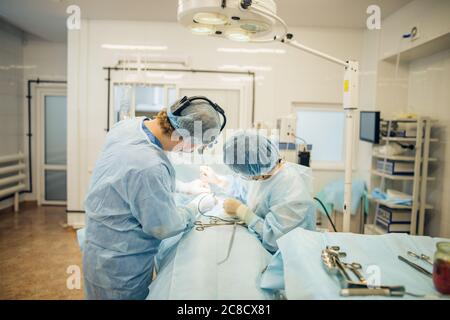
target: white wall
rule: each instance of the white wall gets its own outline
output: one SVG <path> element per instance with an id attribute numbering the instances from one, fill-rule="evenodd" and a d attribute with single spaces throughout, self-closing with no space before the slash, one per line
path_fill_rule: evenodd
<path id="1" fill-rule="evenodd" d="M 368 111 L 377 110 L 376 97 L 377 89 L 378 65 L 379 45 L 381 33 L 377 30 L 365 30 L 363 38 L 362 55 L 360 66 L 360 111 Z M 358 140 L 357 149 L 357 156 L 356 160 L 358 171 L 358 175 L 370 185 L 371 158 L 372 152 L 372 144 Z"/>
<path id="2" fill-rule="evenodd" d="M 412 49 L 421 47 L 440 37 L 450 34 L 450 1 L 444 0 L 417 0 L 410 3 L 395 13 L 383 20 L 381 32 L 368 31 L 364 32 L 363 64 L 361 96 L 361 108 L 380 110 L 385 118 L 405 112 L 416 112 L 422 115 L 439 119 L 438 128 L 435 133 L 441 141 L 432 147 L 432 154 L 439 159 L 438 164 L 432 166 L 431 175 L 438 177 L 436 182 L 429 183 L 428 188 L 429 201 L 436 207 L 428 216 L 429 222 L 425 229 L 425 234 L 433 236 L 450 237 L 450 229 L 449 225 L 450 217 L 450 200 L 448 196 L 450 188 L 449 167 L 449 151 L 447 145 L 449 138 L 450 122 L 449 71 L 449 50 L 418 58 L 413 58 Z M 408 39 L 401 40 L 402 35 L 409 32 L 413 26 L 418 26 L 420 37 L 416 40 L 412 41 Z M 360 169 L 364 170 L 364 162 L 370 167 L 370 147 L 367 152 L 359 152 Z M 401 52 L 398 69 L 396 65 L 396 56 Z"/>
<path id="3" fill-rule="evenodd" d="M 450 20 L 449 16 L 450 8 L 450 1 L 446 0 L 416 0 L 411 2 L 390 16 L 384 19 L 382 27 L 382 39 L 380 51 L 380 58 L 382 59 L 407 50 L 421 45 L 431 40 L 447 33 L 450 28 Z M 415 25 L 419 31 L 419 37 L 413 41 L 406 40 L 406 41 L 401 40 L 403 34 L 408 34 Z"/>
<path id="4" fill-rule="evenodd" d="M 23 57 L 25 65 L 33 66 L 35 67 L 25 70 L 24 75 L 25 79 L 35 79 L 37 78 L 55 80 L 66 80 L 67 68 L 67 47 L 66 43 L 58 43 L 36 40 L 26 40 L 24 47 L 24 55 Z"/>
<path id="5" fill-rule="evenodd" d="M 24 70 L 23 77 L 23 111 L 26 115 L 28 111 L 28 101 L 24 98 L 27 94 L 27 84 L 29 80 L 66 80 L 67 68 L 67 45 L 64 43 L 54 43 L 33 38 L 25 41 L 23 49 L 23 61 L 24 65 L 29 66 Z M 37 89 L 43 87 L 53 87 L 62 85 L 40 83 L 38 84 L 34 83 L 31 87 L 32 104 L 31 109 L 31 118 L 32 146 L 32 160 L 33 192 L 25 195 L 26 200 L 37 200 L 38 168 L 37 146 L 38 144 L 37 137 L 37 127 L 38 123 L 36 110 L 38 101 Z M 28 157 L 28 137 L 24 137 L 24 152 Z M 27 130 L 28 124 L 28 117 L 24 116 L 23 130 Z"/>
<path id="6" fill-rule="evenodd" d="M 22 108 L 23 64 L 23 51 L 22 47 L 23 33 L 1 21 L 0 22 L 0 102 L 0 156 L 17 153 L 23 150 L 23 143 L 22 120 L 24 115 Z"/>
<path id="7" fill-rule="evenodd" d="M 0 20 L 0 122 L 0 156 L 23 152 L 23 121 L 24 115 L 22 107 L 23 98 L 22 94 L 23 82 L 23 50 L 22 46 L 23 40 L 23 33 L 19 30 Z M 12 199 L 7 199 L 0 202 L 0 210 L 12 205 Z"/>
<path id="8" fill-rule="evenodd" d="M 425 234 L 435 236 L 450 237 L 449 220 L 450 222 L 449 199 L 450 182 L 449 175 L 449 154 L 447 144 L 449 137 L 450 102 L 449 95 L 449 60 L 447 51 L 405 61 L 405 57 L 411 57 L 412 49 L 422 46 L 444 35 L 450 35 L 450 1 L 444 0 L 415 0 L 385 20 L 383 24 L 379 58 L 383 59 L 401 52 L 399 68 L 397 73 L 395 59 L 386 59 L 380 62 L 378 71 L 379 75 L 377 102 L 380 109 L 386 114 L 393 114 L 407 111 L 416 112 L 439 120 L 439 130 L 433 133 L 438 135 L 440 140 L 438 144 L 433 144 L 431 151 L 439 160 L 438 164 L 432 165 L 430 175 L 438 177 L 437 181 L 428 183 L 428 201 L 434 205 L 435 209 L 427 213 L 428 223 L 425 227 Z M 419 30 L 419 39 L 412 41 L 407 39 L 401 40 L 401 35 L 408 32 L 413 26 L 417 26 Z"/>
<path id="9" fill-rule="evenodd" d="M 115 65 L 119 57 L 125 53 L 100 48 L 102 44 L 157 45 L 166 45 L 169 49 L 163 54 L 183 56 L 191 60 L 190 68 L 205 69 L 216 69 L 222 65 L 267 66 L 271 71 L 257 71 L 256 105 L 255 120 L 268 121 L 273 122 L 274 118 L 291 113 L 293 102 L 319 102 L 340 103 L 342 99 L 341 90 L 343 71 L 340 67 L 281 44 L 238 44 L 223 40 L 195 36 L 175 23 L 159 23 L 124 21 L 91 21 L 83 20 L 81 31 L 69 31 L 68 49 L 69 113 L 69 136 L 69 171 L 69 210 L 82 210 L 84 197 L 89 181 L 89 176 L 105 137 L 106 109 L 107 98 L 106 89 L 106 72 L 101 68 Z M 305 44 L 334 55 L 342 59 L 360 59 L 362 39 L 362 31 L 349 29 L 313 29 L 303 28 L 294 30 L 297 40 Z M 216 51 L 218 47 L 273 48 L 286 50 L 286 54 L 253 54 L 221 53 Z M 320 188 L 325 182 L 342 176 L 343 171 L 332 172 L 316 172 L 316 189 Z M 208 80 L 224 86 L 224 81 L 219 77 Z"/>
<path id="10" fill-rule="evenodd" d="M 440 142 L 432 144 L 431 152 L 432 156 L 438 158 L 438 163 L 431 166 L 430 174 L 438 179 L 428 184 L 428 195 L 429 201 L 435 205 L 436 210 L 433 210 L 429 216 L 429 223 L 427 227 L 428 234 L 450 237 L 450 132 L 450 49 L 431 56 L 413 61 L 410 65 L 409 80 L 408 102 L 409 110 L 424 115 L 429 116 L 439 121 L 435 124 L 436 129 L 432 133 L 433 136 L 438 138 Z"/>

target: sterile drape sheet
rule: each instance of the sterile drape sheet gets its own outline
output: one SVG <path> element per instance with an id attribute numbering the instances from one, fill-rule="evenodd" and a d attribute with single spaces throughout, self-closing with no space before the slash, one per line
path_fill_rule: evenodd
<path id="1" fill-rule="evenodd" d="M 263 271 L 271 260 L 271 255 L 263 247 L 258 239 L 243 226 L 237 226 L 235 236 L 229 257 L 224 263 L 217 264 L 227 256 L 233 226 L 218 226 L 199 231 L 194 228 L 179 236 L 163 241 L 156 259 L 157 277 L 151 284 L 148 299 L 191 299 L 195 300 L 212 299 L 222 300 L 239 299 L 251 299 L 260 300 L 270 298 L 260 287 L 260 278 Z M 225 217 L 222 213 L 221 203 L 208 213 Z M 209 218 L 199 217 L 203 222 L 208 222 Z"/>
<path id="2" fill-rule="evenodd" d="M 344 298 L 339 295 L 340 287 L 336 277 L 330 276 L 324 269 L 321 259 L 321 251 L 327 246 L 340 246 L 341 250 L 347 253 L 347 257 L 342 259 L 346 263 L 359 262 L 363 268 L 362 272 L 365 277 L 374 276 L 379 272 L 381 285 L 403 285 L 408 292 L 425 295 L 427 299 L 448 298 L 439 295 L 435 289 L 431 278 L 417 271 L 398 259 L 399 254 L 431 272 L 433 267 L 422 261 L 407 255 L 407 250 L 433 257 L 437 242 L 450 240 L 426 237 L 412 236 L 404 234 L 389 234 L 378 236 L 341 233 L 322 233 L 309 231 L 298 228 L 285 235 L 278 240 L 279 251 L 275 254 L 266 272 L 263 273 L 260 286 L 269 292 L 275 293 L 282 292 L 287 299 L 401 299 L 403 298 L 367 297 L 360 297 Z M 406 296 L 402 299 L 415 299 L 410 296 Z"/>

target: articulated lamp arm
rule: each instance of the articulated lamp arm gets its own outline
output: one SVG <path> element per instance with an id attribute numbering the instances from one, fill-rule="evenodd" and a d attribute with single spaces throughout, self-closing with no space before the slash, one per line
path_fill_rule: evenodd
<path id="1" fill-rule="evenodd" d="M 344 190 L 344 203 L 343 214 L 344 212 L 343 229 L 344 232 L 350 232 L 352 200 L 352 176 L 353 166 L 354 140 L 355 117 L 355 111 L 357 111 L 359 103 L 359 65 L 357 61 L 344 61 L 324 53 L 301 44 L 292 39 L 292 35 L 288 34 L 286 38 L 281 41 L 286 44 L 306 52 L 334 63 L 345 67 L 345 71 L 343 89 L 343 105 L 346 115 L 346 140 L 345 167 Z"/>

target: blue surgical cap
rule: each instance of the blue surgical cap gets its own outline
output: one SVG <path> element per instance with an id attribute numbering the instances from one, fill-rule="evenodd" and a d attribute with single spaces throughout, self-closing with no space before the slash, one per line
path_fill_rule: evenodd
<path id="1" fill-rule="evenodd" d="M 223 148 L 224 154 L 224 163 L 228 165 L 235 173 L 250 177 L 260 176 L 269 172 L 276 166 L 279 160 L 279 151 L 275 143 L 263 136 L 252 132 L 241 132 L 228 139 Z"/>
<path id="2" fill-rule="evenodd" d="M 168 117 L 171 124 L 178 133 L 185 139 L 191 139 L 195 144 L 204 145 L 212 143 L 220 135 L 221 122 L 219 114 L 215 109 L 206 102 L 202 101 L 193 101 L 187 108 L 183 110 L 179 116 L 172 114 L 176 110 L 172 110 L 173 106 L 168 110 Z"/>

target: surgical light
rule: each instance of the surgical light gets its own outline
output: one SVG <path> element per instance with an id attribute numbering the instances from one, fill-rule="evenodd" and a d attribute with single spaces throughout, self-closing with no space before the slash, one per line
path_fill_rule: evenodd
<path id="1" fill-rule="evenodd" d="M 228 39 L 239 42 L 246 42 L 250 41 L 251 38 L 250 33 L 240 28 L 231 28 L 226 30 L 225 35 Z"/>
<path id="2" fill-rule="evenodd" d="M 198 23 L 202 24 L 211 25 L 225 25 L 228 21 L 228 17 L 222 14 L 211 12 L 200 12 L 196 14 L 195 13 L 193 20 Z"/>
<path id="3" fill-rule="evenodd" d="M 210 25 L 200 24 L 192 24 L 190 28 L 191 32 L 197 35 L 210 35 L 215 33 L 215 31 L 214 27 Z"/>
<path id="4" fill-rule="evenodd" d="M 246 31 L 253 33 L 258 33 L 267 32 L 270 28 L 270 26 L 265 23 L 263 23 L 256 21 L 242 21 L 240 25 L 240 28 Z"/>
<path id="5" fill-rule="evenodd" d="M 250 9 L 245 9 L 246 4 L 253 1 L 232 0 L 179 0 L 178 5 L 178 21 L 186 27 L 192 29 L 192 25 L 197 23 L 214 28 L 214 32 L 210 34 L 216 37 L 226 38 L 240 42 L 264 39 L 272 41 L 278 25 L 285 26 L 281 19 L 276 16 L 276 5 L 274 0 L 262 0 L 254 1 Z"/>
<path id="6" fill-rule="evenodd" d="M 359 88 L 359 62 L 349 60 L 342 60 L 304 45 L 296 41 L 293 34 L 289 33 L 288 26 L 277 14 L 277 8 L 274 0 L 179 0 L 177 16 L 180 23 L 186 27 L 191 28 L 192 24 L 198 23 L 195 18 L 206 18 L 208 28 L 201 29 L 202 32 L 208 30 L 207 34 L 218 37 L 225 37 L 234 41 L 269 42 L 278 41 L 344 67 L 343 98 L 343 107 L 346 113 L 346 156 L 344 186 L 344 201 L 343 210 L 344 214 L 343 229 L 344 233 L 350 231 L 352 192 L 353 147 L 354 139 L 355 112 L 358 108 L 359 100 L 358 94 Z M 220 17 L 226 17 L 227 24 L 212 24 L 225 19 Z"/>

